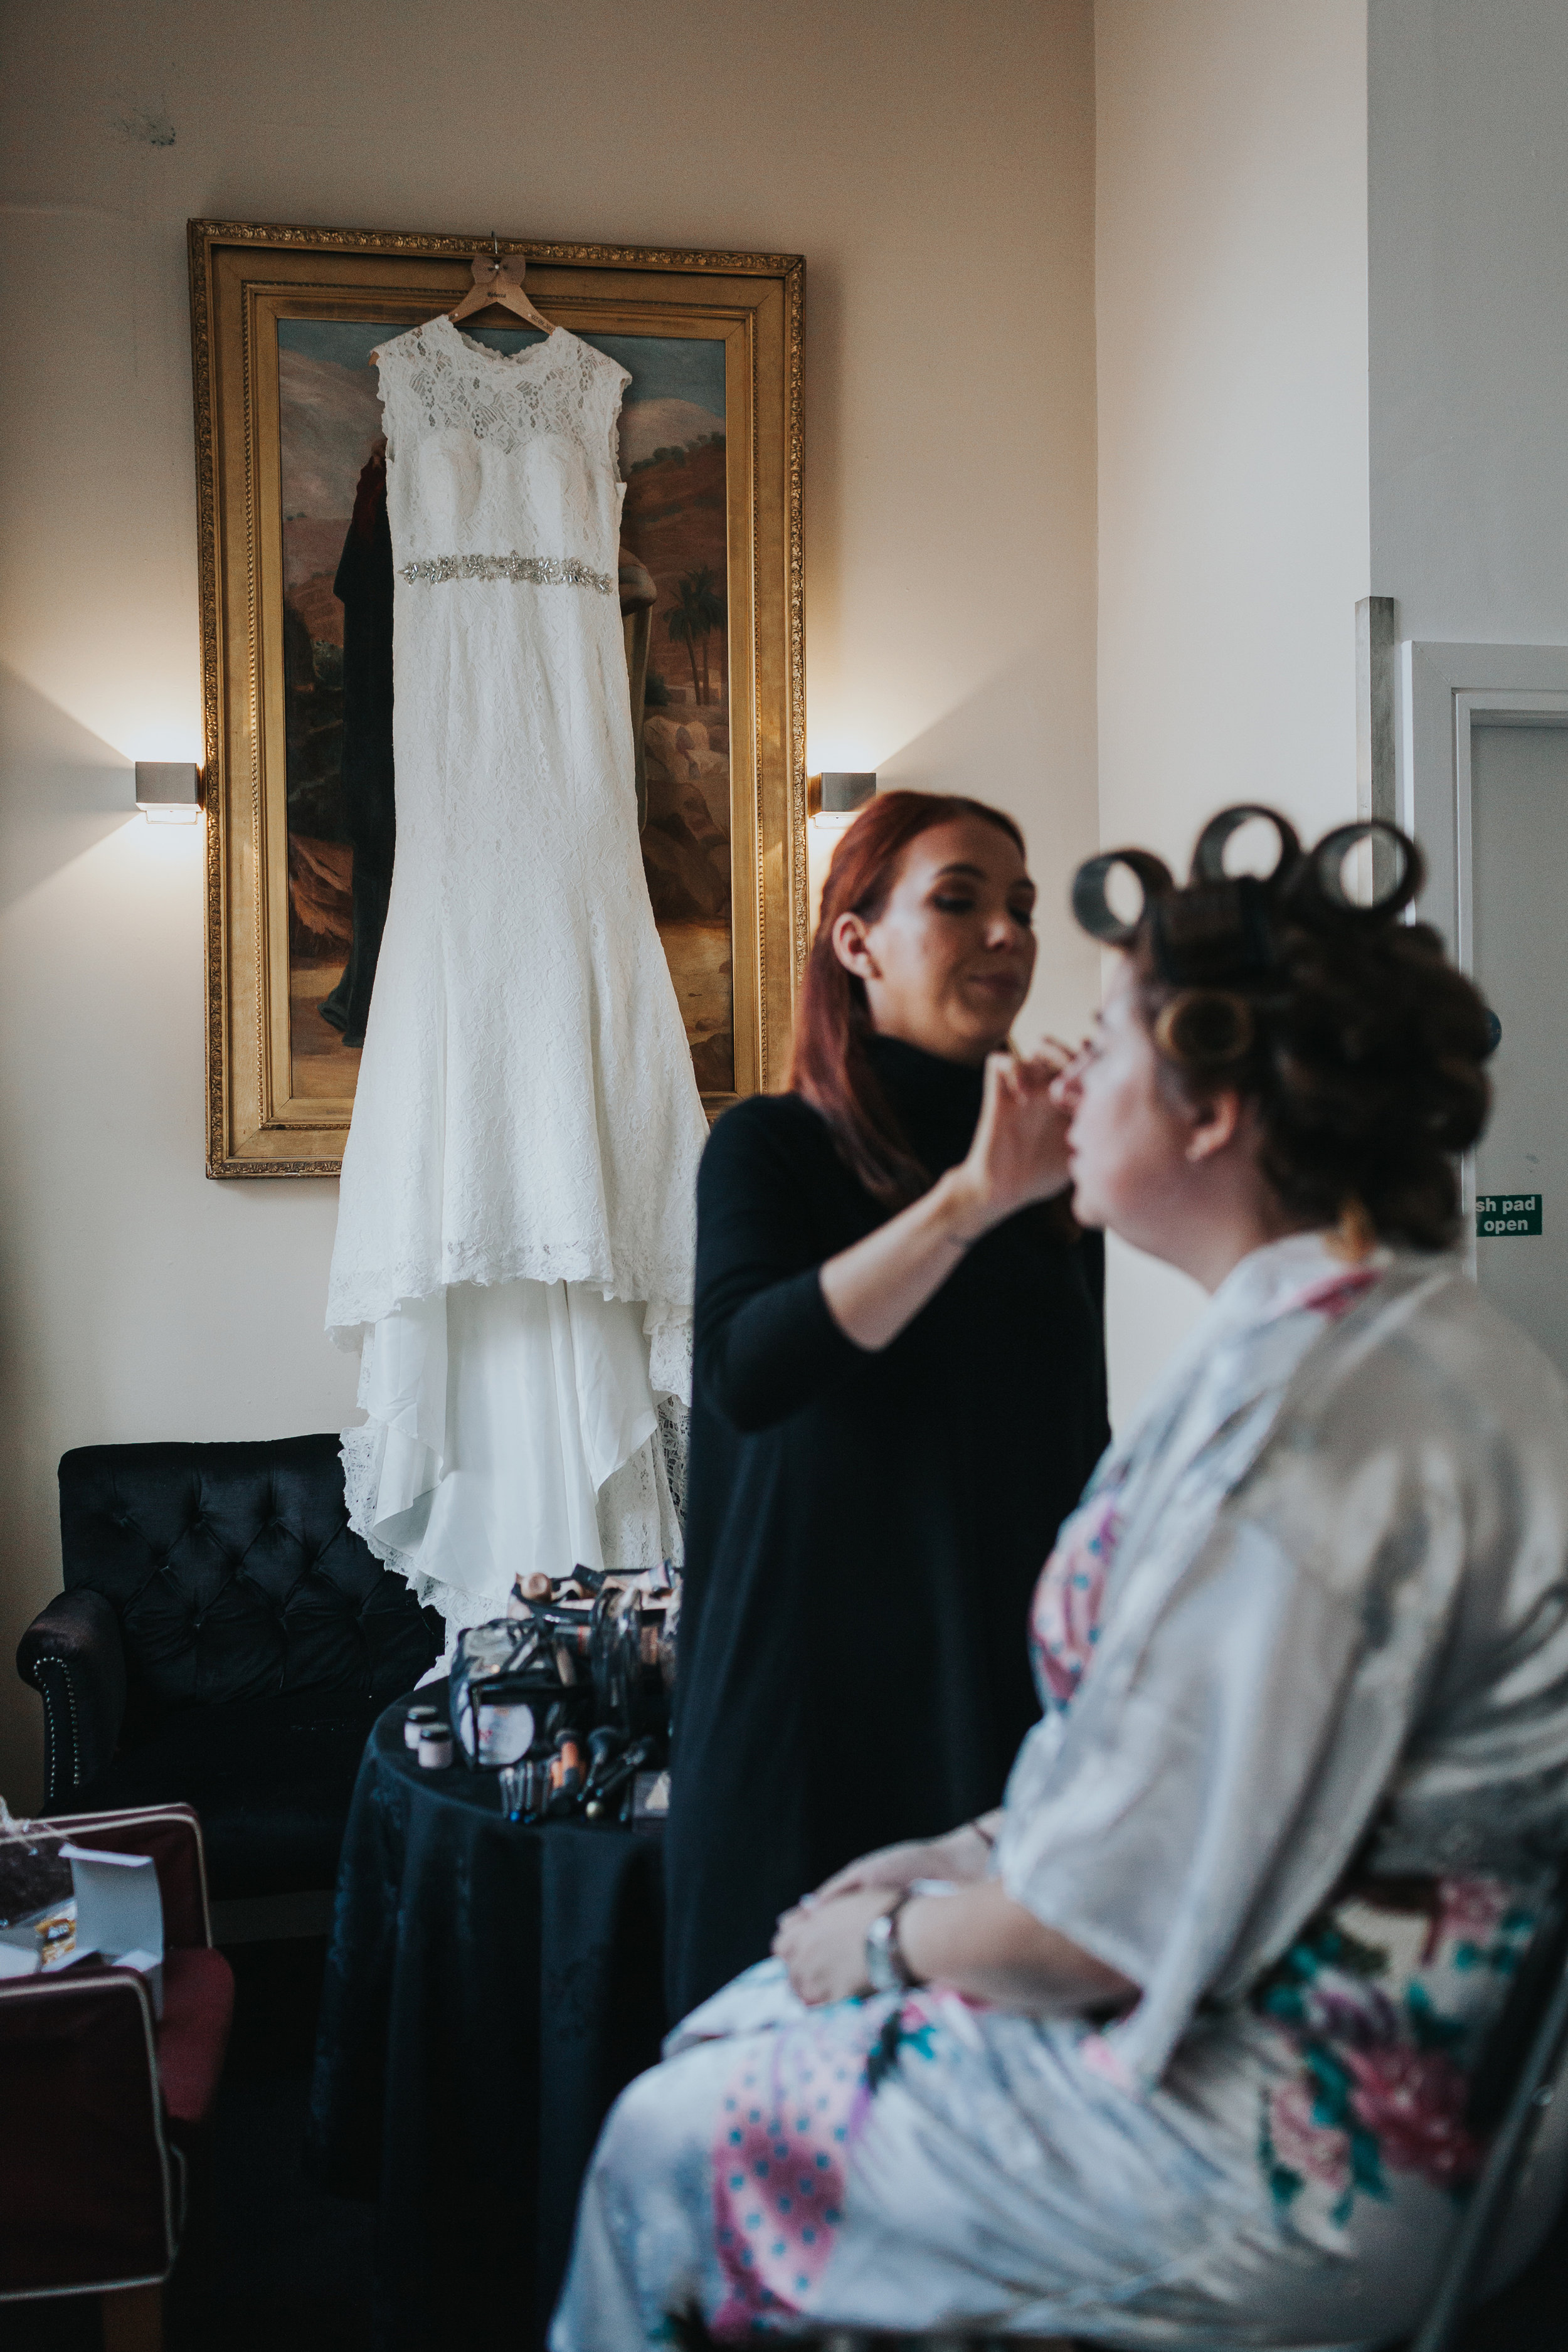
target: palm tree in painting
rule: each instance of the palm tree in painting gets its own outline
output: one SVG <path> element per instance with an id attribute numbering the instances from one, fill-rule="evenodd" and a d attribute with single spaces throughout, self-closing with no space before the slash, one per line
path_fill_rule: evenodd
<path id="1" fill-rule="evenodd" d="M 676 585 L 679 603 L 666 614 L 666 629 L 672 639 L 685 646 L 691 668 L 694 694 L 698 704 L 706 706 L 710 700 L 709 638 L 712 630 L 726 622 L 726 603 L 718 593 L 711 567 L 704 565 L 695 572 L 681 577 Z M 700 674 L 698 660 L 699 647 L 701 657 Z"/>

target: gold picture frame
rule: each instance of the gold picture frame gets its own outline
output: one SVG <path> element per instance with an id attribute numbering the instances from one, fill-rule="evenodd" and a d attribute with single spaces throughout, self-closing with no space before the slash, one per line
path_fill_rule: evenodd
<path id="1" fill-rule="evenodd" d="M 342 877 L 323 845 L 290 835 L 293 750 L 284 637 L 302 628 L 289 597 L 330 613 L 330 569 L 297 588 L 285 561 L 283 348 L 413 324 L 453 307 L 469 284 L 471 257 L 492 238 L 194 220 L 189 224 L 205 715 L 207 1173 L 216 1178 L 335 1175 L 349 1121 L 358 1055 L 323 1051 L 311 1003 L 331 964 L 311 965 L 312 923 L 339 921 L 335 898 L 323 916 L 310 892 L 342 895 Z M 551 320 L 616 348 L 691 354 L 706 368 L 722 345 L 722 428 L 643 456 L 645 469 L 694 463 L 691 480 L 722 481 L 723 599 L 672 624 L 668 581 L 652 618 L 656 652 L 690 660 L 690 684 L 658 672 L 659 756 L 699 771 L 709 806 L 728 789 L 729 1038 L 712 1015 L 705 1101 L 711 1116 L 739 1096 L 782 1083 L 807 928 L 801 496 L 804 263 L 799 257 L 499 240 L 496 250 L 526 258 L 528 294 Z M 331 523 L 300 512 L 289 548 L 315 533 L 313 561 L 329 563 Z M 690 424 L 690 403 L 648 398 L 643 439 L 668 415 Z M 331 644 L 301 690 L 331 692 Z M 713 656 L 692 657 L 691 626 L 718 631 Z M 722 727 L 705 706 L 715 674 L 723 697 Z M 680 522 L 679 484 L 658 512 Z M 294 875 L 294 849 L 309 850 L 315 865 Z M 290 382 L 304 381 L 318 362 L 307 354 Z M 650 772 L 680 793 L 650 753 Z"/>

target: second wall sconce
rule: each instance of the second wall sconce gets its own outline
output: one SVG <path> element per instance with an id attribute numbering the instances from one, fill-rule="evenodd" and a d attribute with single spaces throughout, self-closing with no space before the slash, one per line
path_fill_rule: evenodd
<path id="1" fill-rule="evenodd" d="M 826 772 L 807 779 L 808 814 L 813 824 L 822 830 L 840 830 L 849 825 L 877 791 L 877 772 Z"/>
<path id="2" fill-rule="evenodd" d="M 135 806 L 153 823 L 195 823 L 201 813 L 201 771 L 195 763 L 136 761 L 135 766 Z"/>

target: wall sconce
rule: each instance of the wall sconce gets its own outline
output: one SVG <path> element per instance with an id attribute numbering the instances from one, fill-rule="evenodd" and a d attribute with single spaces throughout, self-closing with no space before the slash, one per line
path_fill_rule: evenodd
<path id="1" fill-rule="evenodd" d="M 847 829 L 877 791 L 877 772 L 826 772 L 807 779 L 808 815 L 813 824 L 822 832 Z"/>
<path id="2" fill-rule="evenodd" d="M 153 823 L 195 823 L 201 809 L 201 771 L 195 763 L 135 762 L 135 806 Z"/>

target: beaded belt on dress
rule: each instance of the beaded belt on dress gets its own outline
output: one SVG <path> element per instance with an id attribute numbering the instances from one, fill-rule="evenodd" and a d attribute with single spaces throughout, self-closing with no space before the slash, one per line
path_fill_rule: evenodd
<path id="1" fill-rule="evenodd" d="M 475 553 L 443 555 L 411 561 L 398 567 L 406 582 L 446 583 L 461 580 L 526 582 L 539 585 L 586 587 L 606 596 L 617 593 L 617 580 L 612 575 L 596 572 L 576 559 L 527 556 L 515 552 L 500 555 Z"/>

